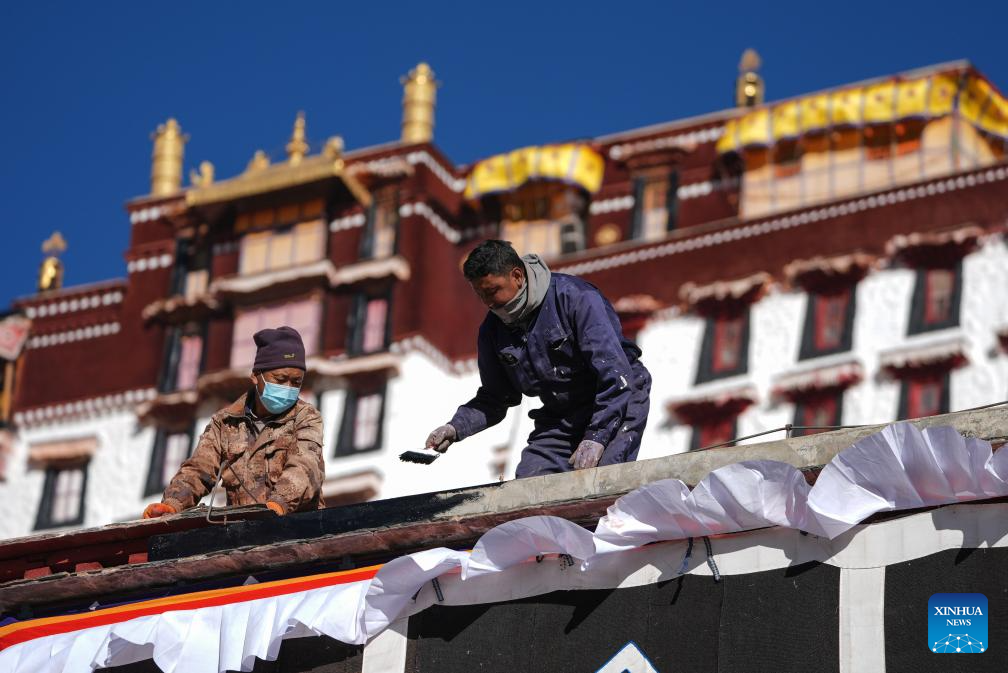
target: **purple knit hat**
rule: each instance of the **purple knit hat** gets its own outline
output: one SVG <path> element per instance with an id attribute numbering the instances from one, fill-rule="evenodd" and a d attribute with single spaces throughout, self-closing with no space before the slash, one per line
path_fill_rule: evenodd
<path id="1" fill-rule="evenodd" d="M 253 371 L 265 371 L 288 367 L 298 368 L 302 370 L 306 370 L 305 357 L 305 350 L 301 336 L 294 328 L 287 326 L 282 326 L 274 329 L 270 328 L 261 330 L 253 336 L 257 349 Z"/>

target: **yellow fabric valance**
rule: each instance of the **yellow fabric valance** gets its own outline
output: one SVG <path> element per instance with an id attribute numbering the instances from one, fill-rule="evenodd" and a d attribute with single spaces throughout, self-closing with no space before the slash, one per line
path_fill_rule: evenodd
<path id="1" fill-rule="evenodd" d="M 958 109 L 959 114 L 981 131 L 1008 139 L 1008 102 L 981 76 L 972 73 L 961 81 L 956 73 L 942 73 L 908 80 L 891 80 L 874 84 L 818 94 L 758 108 L 726 123 L 725 132 L 717 144 L 718 153 L 723 153 L 751 146 L 765 146 L 809 132 L 821 131 L 831 126 L 856 126 L 914 118 L 927 119 L 943 117 Z"/>
<path id="2" fill-rule="evenodd" d="M 579 186 L 591 193 L 597 191 L 601 185 L 605 162 L 600 154 L 587 145 L 574 143 L 527 147 L 479 161 L 473 168 L 467 180 L 464 196 L 468 199 L 476 199 L 488 194 L 511 191 L 532 180 L 555 180 Z"/>

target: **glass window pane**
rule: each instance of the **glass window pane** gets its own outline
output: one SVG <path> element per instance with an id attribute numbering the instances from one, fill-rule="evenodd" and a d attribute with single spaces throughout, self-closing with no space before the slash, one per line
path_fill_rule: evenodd
<path id="1" fill-rule="evenodd" d="M 191 301 L 195 300 L 206 293 L 209 275 L 206 269 L 191 271 L 187 274 L 186 279 L 184 295 L 187 300 Z"/>
<path id="2" fill-rule="evenodd" d="M 394 202 L 382 202 L 376 209 L 375 213 L 374 232 L 373 257 L 380 258 L 389 256 L 394 252 L 395 232 L 395 223 Z"/>
<path id="3" fill-rule="evenodd" d="M 80 497 L 83 484 L 83 470 L 77 467 L 76 469 L 60 470 L 57 475 L 54 488 L 52 510 L 52 523 L 62 523 L 72 521 L 78 518 L 80 506 Z"/>
<path id="4" fill-rule="evenodd" d="M 303 264 L 318 261 L 324 257 L 324 226 L 322 221 L 314 221 L 300 224 L 294 228 L 293 255 L 294 264 Z"/>
<path id="5" fill-rule="evenodd" d="M 362 352 L 367 353 L 383 350 L 385 346 L 386 324 L 388 302 L 384 299 L 372 299 L 367 304 L 364 331 L 362 342 Z"/>
<path id="6" fill-rule="evenodd" d="M 240 267 L 240 273 L 244 275 L 259 273 L 266 269 L 266 261 L 269 242 L 269 232 L 264 232 L 245 235 L 241 240 Z"/>
<path id="7" fill-rule="evenodd" d="M 268 254 L 268 258 L 267 269 L 272 270 L 283 269 L 291 266 L 293 261 L 293 234 L 290 230 L 283 232 L 274 232 L 270 239 Z"/>
<path id="8" fill-rule="evenodd" d="M 353 445 L 355 450 L 364 450 L 372 448 L 377 441 L 378 432 L 380 425 L 382 394 L 377 393 L 358 397 L 354 430 L 354 440 Z"/>
<path id="9" fill-rule="evenodd" d="M 176 390 L 188 390 L 195 387 L 199 371 L 202 349 L 202 338 L 198 336 L 187 336 L 182 338 L 176 384 Z"/>
<path id="10" fill-rule="evenodd" d="M 955 271 L 946 269 L 935 269 L 927 271 L 926 282 L 925 322 L 929 324 L 947 322 L 951 315 L 955 280 Z"/>
<path id="11" fill-rule="evenodd" d="M 231 367 L 235 369 L 242 369 L 251 367 L 254 361 L 256 348 L 251 336 L 259 329 L 260 319 L 260 310 L 254 309 L 236 313 L 233 329 L 233 337 L 231 353 Z"/>
<path id="12" fill-rule="evenodd" d="M 306 355 L 310 356 L 317 352 L 321 303 L 318 299 L 307 299 L 301 301 L 289 303 L 281 307 L 283 311 L 282 317 L 278 316 L 279 321 L 274 325 L 268 325 L 274 327 L 285 325 L 292 327 L 300 333 L 305 347 Z"/>
<path id="13" fill-rule="evenodd" d="M 164 461 L 162 467 L 162 485 L 167 485 L 175 474 L 185 459 L 189 457 L 190 443 L 190 439 L 188 434 L 172 434 L 167 437 L 165 446 Z"/>

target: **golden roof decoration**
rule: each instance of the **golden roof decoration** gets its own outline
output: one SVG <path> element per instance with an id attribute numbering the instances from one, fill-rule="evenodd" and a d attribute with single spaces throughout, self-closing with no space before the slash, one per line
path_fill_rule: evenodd
<path id="1" fill-rule="evenodd" d="M 245 173 L 249 173 L 261 171 L 270 166 L 270 157 L 262 150 L 260 149 L 255 151 L 254 155 L 247 165 Z"/>
<path id="2" fill-rule="evenodd" d="M 291 138 L 285 148 L 287 153 L 289 163 L 296 165 L 303 159 L 310 149 L 309 145 L 306 141 L 305 122 L 305 115 L 303 111 L 299 111 L 296 117 Z"/>
<path id="3" fill-rule="evenodd" d="M 59 231 L 55 231 L 42 245 L 42 251 L 46 255 L 39 269 L 37 286 L 40 293 L 60 289 L 62 285 L 64 267 L 57 256 L 67 249 L 67 243 Z"/>
<path id="4" fill-rule="evenodd" d="M 190 180 L 192 185 L 196 187 L 204 187 L 213 183 L 215 171 L 214 165 L 208 161 L 200 162 L 198 172 L 194 170 L 190 171 Z"/>
<path id="5" fill-rule="evenodd" d="M 739 72 L 741 73 L 758 70 L 762 66 L 761 58 L 756 50 L 748 47 L 743 53 L 739 63 Z"/>
<path id="6" fill-rule="evenodd" d="M 567 143 L 563 144 L 526 147 L 485 159 L 475 164 L 468 177 L 464 195 L 468 199 L 477 199 L 488 194 L 513 191 L 529 181 L 540 180 L 556 181 L 578 186 L 590 193 L 597 192 L 601 185 L 605 166 L 605 159 L 589 145 L 581 143 Z"/>
<path id="7" fill-rule="evenodd" d="M 257 150 L 243 173 L 225 180 L 194 183 L 193 187 L 185 193 L 187 204 L 191 207 L 223 202 L 284 189 L 302 184 L 338 177 L 359 203 L 366 206 L 371 204 L 371 196 L 357 178 L 344 170 L 343 141 L 339 136 L 329 138 L 320 154 L 310 156 L 306 154 L 309 148 L 305 138 L 304 114 L 298 113 L 291 139 L 287 146 L 288 162 L 272 164 L 264 151 Z"/>
<path id="8" fill-rule="evenodd" d="M 182 130 L 176 119 L 170 118 L 165 123 L 158 126 L 152 137 L 154 144 L 152 156 L 151 181 L 151 196 L 164 196 L 176 193 L 181 188 L 183 171 L 182 167 L 184 155 L 184 147 L 189 138 Z"/>
<path id="9" fill-rule="evenodd" d="M 421 62 L 405 76 L 399 79 L 404 91 L 402 103 L 401 141 L 408 144 L 428 142 L 432 141 L 435 121 L 436 92 L 440 84 L 436 79 L 435 73 L 427 63 Z"/>
<path id="10" fill-rule="evenodd" d="M 755 108 L 727 122 L 717 146 L 718 153 L 737 151 L 747 147 L 763 147 L 810 132 L 820 132 L 836 126 L 860 127 L 868 124 L 887 123 L 910 118 L 927 120 L 936 119 L 955 113 L 982 133 L 1008 140 L 1008 100 L 976 72 L 965 76 L 955 71 L 942 71 L 914 77 L 891 77 L 869 83 L 809 95 Z"/>
<path id="11" fill-rule="evenodd" d="M 54 231 L 50 237 L 44 241 L 41 248 L 43 253 L 50 255 L 58 255 L 65 251 L 68 247 L 67 243 L 60 231 Z"/>

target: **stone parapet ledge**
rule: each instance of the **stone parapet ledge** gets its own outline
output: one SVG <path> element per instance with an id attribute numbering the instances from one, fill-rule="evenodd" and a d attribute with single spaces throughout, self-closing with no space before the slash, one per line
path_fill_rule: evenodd
<path id="1" fill-rule="evenodd" d="M 0 584 L 0 608 L 68 601 L 213 578 L 235 577 L 287 567 L 308 572 L 322 563 L 343 563 L 351 567 L 383 562 L 414 551 L 441 546 L 464 548 L 488 530 L 509 520 L 543 513 L 591 525 L 617 498 L 641 486 L 661 479 L 676 478 L 693 485 L 714 469 L 743 460 L 775 460 L 789 463 L 813 479 L 823 465 L 854 443 L 886 426 L 876 425 L 659 458 L 580 471 L 364 503 L 274 518 L 252 508 L 220 509 L 235 521 L 225 527 L 199 523 L 206 511 L 192 510 L 168 519 L 127 523 L 65 534 L 38 536 L 51 557 L 60 548 L 147 536 L 149 554 L 139 562 L 83 572 L 64 572 L 36 579 L 19 579 Z M 1002 407 L 942 415 L 913 421 L 920 428 L 951 425 L 964 435 L 989 440 L 996 448 L 1008 440 L 1008 412 Z M 26 551 L 38 545 L 31 537 L 0 544 L 0 557 L 15 561 L 3 549 L 12 544 Z"/>

